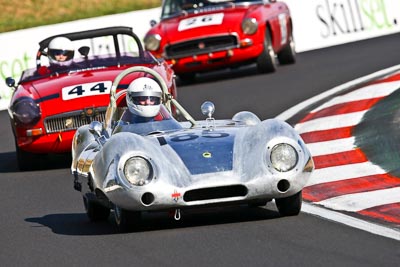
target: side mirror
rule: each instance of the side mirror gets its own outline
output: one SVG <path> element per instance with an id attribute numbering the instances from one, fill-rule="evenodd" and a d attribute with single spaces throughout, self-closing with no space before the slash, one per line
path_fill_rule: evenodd
<path id="1" fill-rule="evenodd" d="M 207 116 L 208 118 L 212 118 L 212 116 L 215 110 L 215 107 L 213 103 L 209 101 L 204 102 L 201 106 L 201 110 L 203 115 Z"/>
<path id="2" fill-rule="evenodd" d="M 92 121 L 89 126 L 89 130 L 91 134 L 92 133 L 95 137 L 96 138 L 98 138 L 102 136 L 103 124 L 98 121 Z"/>
<path id="3" fill-rule="evenodd" d="M 7 77 L 5 81 L 7 86 L 11 88 L 14 88 L 15 90 L 15 80 L 11 77 Z"/>
<path id="4" fill-rule="evenodd" d="M 106 143 L 107 139 L 105 135 L 104 133 L 103 135 L 103 125 L 101 122 L 97 121 L 92 121 L 89 126 L 89 131 L 95 138 L 97 142 L 100 146 L 102 146 Z"/>
<path id="5" fill-rule="evenodd" d="M 80 54 L 86 58 L 88 55 L 90 51 L 90 47 L 86 46 L 83 46 L 78 49 L 78 50 Z"/>
<path id="6" fill-rule="evenodd" d="M 157 24 L 157 21 L 153 19 L 151 20 L 150 21 L 150 26 L 153 27 Z"/>
<path id="7" fill-rule="evenodd" d="M 207 129 L 211 131 L 215 126 L 215 121 L 213 117 L 212 117 L 215 110 L 215 107 L 213 103 L 209 101 L 205 101 L 201 106 L 201 110 L 203 115 L 207 116 L 206 121 L 206 125 Z"/>

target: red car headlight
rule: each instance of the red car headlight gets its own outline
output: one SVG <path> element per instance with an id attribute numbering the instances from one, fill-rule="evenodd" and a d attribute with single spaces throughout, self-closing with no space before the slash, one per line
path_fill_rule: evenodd
<path id="1" fill-rule="evenodd" d="M 144 38 L 144 42 L 146 50 L 151 51 L 155 51 L 159 49 L 161 40 L 161 36 L 157 34 L 152 34 L 154 35 L 149 35 Z"/>
<path id="2" fill-rule="evenodd" d="M 255 33 L 258 29 L 258 23 L 256 19 L 254 18 L 248 18 L 244 20 L 243 19 L 242 25 L 242 29 L 245 34 L 251 35 Z"/>
<path id="3" fill-rule="evenodd" d="M 39 120 L 41 116 L 40 111 L 39 105 L 35 103 L 35 102 L 32 98 L 28 97 L 23 97 L 21 98 L 16 100 L 11 107 L 11 109 L 13 116 L 15 122 L 20 125 L 26 125 L 28 126 L 36 124 Z"/>

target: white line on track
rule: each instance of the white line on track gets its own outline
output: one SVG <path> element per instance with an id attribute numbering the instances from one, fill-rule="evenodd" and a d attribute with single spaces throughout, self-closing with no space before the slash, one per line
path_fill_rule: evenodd
<path id="1" fill-rule="evenodd" d="M 309 181 L 308 180 L 307 186 L 325 183 L 330 182 L 334 182 L 348 179 L 359 178 L 365 176 L 377 175 L 387 173 L 382 168 L 367 161 L 367 162 L 336 166 L 318 169 L 314 170 Z"/>
<path id="2" fill-rule="evenodd" d="M 311 214 L 333 221 L 341 223 L 348 226 L 366 231 L 371 233 L 389 238 L 400 241 L 400 231 L 387 227 L 372 223 L 352 217 L 339 212 L 332 211 L 312 204 L 307 203 L 303 203 L 302 208 L 302 212 Z"/>
<path id="3" fill-rule="evenodd" d="M 309 143 L 308 142 L 307 147 L 310 151 L 313 157 L 322 155 L 326 155 L 331 154 L 343 152 L 354 150 L 355 148 L 354 142 L 355 138 L 353 137 L 348 137 L 350 138 L 334 139 L 336 140 L 326 141 L 313 143 Z"/>
<path id="4" fill-rule="evenodd" d="M 322 217 L 326 219 L 331 220 L 359 229 L 378 235 L 397 240 L 400 240 L 400 231 L 376 224 L 368 222 L 331 210 L 306 203 L 303 203 L 302 211 L 311 214 Z M 346 90 L 355 85 L 375 79 L 380 76 L 387 75 L 393 72 L 400 70 L 400 65 L 398 65 L 385 69 L 360 78 L 354 80 L 331 89 L 323 93 L 306 100 L 276 116 L 277 119 L 288 120 L 300 112 L 300 111 L 317 102 L 342 91 Z M 357 176 L 358 177 L 365 176 L 365 173 Z M 312 174 L 312 180 L 314 175 L 318 170 Z M 383 171 L 380 167 L 377 171 Z M 325 169 L 321 169 L 320 173 Z M 315 180 L 319 180 L 316 177 Z"/>
<path id="5" fill-rule="evenodd" d="M 344 114 L 329 116 L 315 119 L 307 121 L 302 123 L 296 124 L 295 128 L 299 134 L 303 134 L 302 133 L 334 129 L 343 127 L 347 127 L 356 125 L 360 122 L 364 115 L 368 111 L 363 111 Z"/>
<path id="6" fill-rule="evenodd" d="M 276 116 L 276 118 L 283 120 L 287 120 L 294 116 L 300 111 L 305 108 L 323 99 L 340 92 L 346 90 L 355 85 L 375 79 L 378 77 L 392 73 L 392 72 L 400 70 L 400 64 L 395 66 L 391 67 L 371 74 L 354 80 L 338 86 L 331 89 L 311 98 L 306 100 Z"/>
<path id="7" fill-rule="evenodd" d="M 324 200 L 315 203 L 336 210 L 342 210 L 352 212 L 357 212 L 366 209 L 378 206 L 390 204 L 400 202 L 400 187 L 395 187 L 393 188 L 386 189 L 364 192 L 344 195 Z"/>
<path id="8" fill-rule="evenodd" d="M 348 102 L 364 100 L 380 97 L 384 97 L 392 93 L 397 90 L 400 86 L 400 82 L 397 81 L 393 82 L 389 82 L 385 83 L 373 84 L 347 94 L 333 98 L 322 105 L 310 112 L 313 113 L 317 112 L 325 108 L 331 107 L 338 104 L 343 104 Z"/>

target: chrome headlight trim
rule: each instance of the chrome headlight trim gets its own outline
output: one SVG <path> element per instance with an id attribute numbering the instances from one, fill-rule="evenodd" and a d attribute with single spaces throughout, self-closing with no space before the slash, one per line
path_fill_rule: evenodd
<path id="1" fill-rule="evenodd" d="M 119 179 L 127 186 L 142 186 L 146 185 L 152 181 L 155 176 L 155 172 L 153 164 L 150 158 L 140 154 L 131 154 L 127 155 L 120 159 L 118 170 L 118 176 L 124 179 Z"/>
<path id="2" fill-rule="evenodd" d="M 150 35 L 147 35 L 144 39 L 145 49 L 149 51 L 157 51 L 160 47 L 161 40 L 161 36 L 158 34 L 154 34 Z"/>
<path id="3" fill-rule="evenodd" d="M 297 151 L 291 144 L 285 143 L 278 143 L 271 148 L 269 156 L 269 160 L 272 166 L 276 171 L 281 172 L 287 172 L 295 168 L 297 165 L 299 161 L 299 155 Z"/>
<path id="4" fill-rule="evenodd" d="M 243 20 L 241 25 L 242 29 L 242 30 L 245 34 L 252 35 L 256 33 L 258 29 L 258 23 L 256 19 L 254 18 L 247 18 Z"/>

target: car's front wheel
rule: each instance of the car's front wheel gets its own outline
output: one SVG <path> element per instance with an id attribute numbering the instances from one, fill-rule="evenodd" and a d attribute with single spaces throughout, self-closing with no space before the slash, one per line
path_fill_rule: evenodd
<path id="1" fill-rule="evenodd" d="M 110 214 L 110 209 L 94 201 L 87 198 L 88 197 L 83 196 L 83 200 L 85 208 L 86 213 L 90 221 L 94 222 L 99 221 L 103 221 L 107 220 Z"/>
<path id="2" fill-rule="evenodd" d="M 135 230 L 135 228 L 137 228 L 140 223 L 141 217 L 141 212 L 137 211 L 131 211 L 121 208 L 116 205 L 115 204 L 114 211 L 114 216 L 117 227 L 120 232 L 129 232 Z"/>
<path id="3" fill-rule="evenodd" d="M 292 35 L 290 35 L 288 44 L 278 53 L 278 59 L 280 64 L 292 64 L 296 62 L 296 56 L 295 47 L 295 43 Z"/>
<path id="4" fill-rule="evenodd" d="M 275 199 L 275 202 L 279 212 L 281 216 L 294 216 L 299 214 L 301 210 L 302 202 L 302 191 L 300 191 L 294 195 L 288 197 Z"/>
<path id="5" fill-rule="evenodd" d="M 272 41 L 270 32 L 267 28 L 265 32 L 264 44 L 264 48 L 262 52 L 258 57 L 256 61 L 257 65 L 257 69 L 259 73 L 266 73 L 275 72 L 278 64 L 275 52 L 272 46 Z"/>

